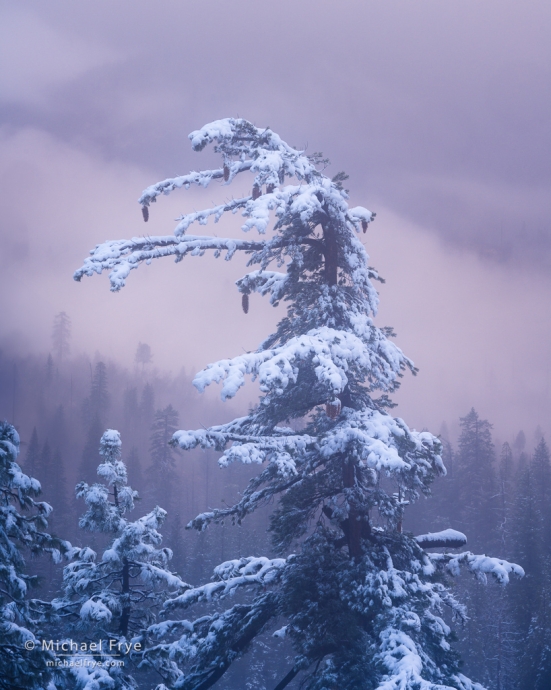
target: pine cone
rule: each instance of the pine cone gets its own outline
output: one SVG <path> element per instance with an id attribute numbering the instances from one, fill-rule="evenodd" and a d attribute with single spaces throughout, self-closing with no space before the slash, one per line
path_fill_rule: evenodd
<path id="1" fill-rule="evenodd" d="M 247 314 L 249 310 L 249 295 L 245 293 L 242 296 L 242 308 L 244 313 Z"/>
<path id="2" fill-rule="evenodd" d="M 143 219 L 144 219 L 144 222 L 148 222 L 149 216 L 149 211 L 148 206 L 145 206 L 145 205 L 141 207 Z"/>
<path id="3" fill-rule="evenodd" d="M 252 199 L 254 200 L 258 199 L 261 195 L 262 194 L 261 189 L 259 185 L 255 183 L 253 186 L 252 193 Z"/>
<path id="4" fill-rule="evenodd" d="M 326 404 L 326 415 L 331 419 L 335 419 L 339 416 L 341 409 L 341 401 L 337 398 L 336 398 Z"/>
<path id="5" fill-rule="evenodd" d="M 275 189 L 275 185 L 273 184 L 268 184 L 266 188 L 266 193 L 268 194 L 273 193 L 274 189 Z"/>
<path id="6" fill-rule="evenodd" d="M 367 221 L 366 220 L 362 220 L 362 225 L 363 233 L 366 233 L 368 225 Z"/>
<path id="7" fill-rule="evenodd" d="M 224 163 L 223 169 L 224 181 L 228 181 L 230 173 L 229 167 L 225 164 Z"/>

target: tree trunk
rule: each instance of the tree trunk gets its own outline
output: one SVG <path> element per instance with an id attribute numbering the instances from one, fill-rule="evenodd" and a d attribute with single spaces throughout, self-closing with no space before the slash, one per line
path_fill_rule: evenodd
<path id="1" fill-rule="evenodd" d="M 361 532 L 362 524 L 358 511 L 351 507 L 349 511 L 347 540 L 348 540 L 349 555 L 356 560 L 360 558 L 362 554 L 361 545 Z M 343 484 L 345 488 L 354 488 L 355 484 L 355 466 L 353 462 L 344 458 L 343 461 Z"/>
<path id="2" fill-rule="evenodd" d="M 119 631 L 120 630 L 121 635 L 126 637 L 128 633 L 128 628 L 131 608 L 129 602 L 122 609 Z M 130 591 L 129 572 L 129 564 L 127 558 L 123 558 L 122 583 L 122 596 L 129 595 Z"/>
<path id="3" fill-rule="evenodd" d="M 338 251 L 335 229 L 329 224 L 327 225 L 322 225 L 324 238 L 325 277 L 329 286 L 337 285 L 338 271 Z"/>
<path id="4" fill-rule="evenodd" d="M 295 677 L 299 672 L 300 669 L 294 666 L 288 673 L 278 684 L 273 690 L 283 690 Z"/>

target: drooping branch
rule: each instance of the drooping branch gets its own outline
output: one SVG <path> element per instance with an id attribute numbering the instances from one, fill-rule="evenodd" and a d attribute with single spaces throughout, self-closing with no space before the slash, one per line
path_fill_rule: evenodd
<path id="1" fill-rule="evenodd" d="M 227 251 L 226 260 L 230 259 L 236 251 L 258 251 L 264 248 L 266 242 L 213 237 L 191 236 L 176 237 L 172 236 L 142 237 L 125 240 L 110 241 L 97 245 L 95 249 L 91 251 L 91 256 L 85 259 L 83 266 L 76 271 L 73 277 L 76 281 L 80 281 L 83 276 L 91 276 L 95 273 L 101 274 L 102 270 L 110 270 L 111 291 L 119 291 L 125 284 L 130 271 L 137 268 L 142 262 L 148 262 L 153 259 L 168 256 L 175 256 L 177 261 L 181 260 L 186 254 L 201 255 L 208 250 L 214 250 L 218 255 L 223 251 Z"/>
<path id="2" fill-rule="evenodd" d="M 189 188 L 192 184 L 207 187 L 210 182 L 215 179 L 223 179 L 228 183 L 239 173 L 250 170 L 254 162 L 251 160 L 234 162 L 220 169 L 197 172 L 193 171 L 185 175 L 167 179 L 150 186 L 145 189 L 137 202 L 143 206 L 149 206 L 149 204 L 156 201 L 156 198 L 162 194 L 166 195 L 175 190 L 182 187 Z"/>

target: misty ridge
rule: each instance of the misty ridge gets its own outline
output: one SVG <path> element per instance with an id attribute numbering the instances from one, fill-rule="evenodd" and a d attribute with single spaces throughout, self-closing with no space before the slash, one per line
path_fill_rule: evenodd
<path id="1" fill-rule="evenodd" d="M 192 378 L 183 371 L 176 376 L 156 368 L 150 347 L 144 343 L 137 344 L 135 359 L 126 366 L 111 360 L 103 361 L 100 355 L 71 354 L 71 324 L 69 315 L 62 311 L 54 320 L 51 352 L 38 355 L 17 356 L 0 350 L 0 418 L 13 420 L 21 438 L 20 460 L 24 470 L 41 482 L 43 499 L 56 507 L 51 519 L 52 530 L 75 543 L 79 542 L 78 520 L 84 506 L 76 502 L 74 488 L 78 481 L 97 482 L 98 450 L 101 436 L 107 427 L 121 431 L 124 458 L 129 468 L 129 480 L 140 493 L 139 512 L 147 512 L 157 504 L 170 511 L 165 533 L 177 534 L 176 540 L 182 540 L 181 532 L 189 520 L 210 504 L 233 501 L 250 475 L 246 468 L 234 466 L 222 472 L 216 464 L 216 454 L 209 451 L 182 452 L 167 445 L 176 429 L 213 424 L 231 413 L 234 406 L 199 396 L 192 385 Z M 183 541 L 174 551 L 177 562 L 185 563 Z M 191 540 L 186 548 L 198 549 L 196 533 L 190 533 Z M 200 569 L 205 564 L 203 555 L 197 559 Z M 213 554 L 210 560 L 218 562 L 220 554 Z"/>

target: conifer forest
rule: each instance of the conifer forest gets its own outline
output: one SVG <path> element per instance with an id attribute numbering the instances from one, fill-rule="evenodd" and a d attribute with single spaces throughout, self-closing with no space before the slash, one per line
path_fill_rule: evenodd
<path id="1" fill-rule="evenodd" d="M 413 429 L 392 400 L 403 379 L 418 373 L 391 327 L 378 325 L 380 275 L 367 254 L 375 212 L 349 203 L 346 173 L 326 176 L 327 158 L 290 145 L 274 131 L 237 117 L 212 121 L 188 135 L 192 150 L 198 154 L 198 170 L 147 186 L 139 198 L 140 224 L 148 223 L 167 195 L 207 186 L 215 201 L 180 216 L 166 233 L 98 243 L 74 274 L 75 281 L 97 281 L 106 290 L 132 292 L 135 268 L 147 273 L 151 263 L 200 261 L 206 253 L 218 258 L 218 274 L 208 275 L 214 287 L 231 257 L 244 255 L 248 269 L 233 287 L 245 313 L 279 306 L 277 325 L 253 351 L 234 352 L 192 374 L 166 372 L 148 342 L 136 342 L 133 361 L 121 362 L 73 348 L 71 314 L 61 311 L 53 317 L 49 347 L 34 355 L 0 352 L 0 518 L 0 688 L 7 690 L 206 690 L 211 687 L 228 690 L 544 690 L 551 687 L 551 462 L 546 429 L 511 427 L 506 438 L 495 438 L 492 421 L 469 406 L 435 430 Z M 224 237 L 224 223 L 237 213 L 243 234 Z M 237 403 L 242 386 L 257 392 L 247 412 Z M 191 396 L 216 387 L 221 399 Z M 208 167 L 200 164 L 204 150 L 209 152 Z"/>
<path id="2" fill-rule="evenodd" d="M 0 651 L 0 690 L 551 690 L 551 70 L 551 3 L 492 0 L 277 0 L 0 1 Z"/>

